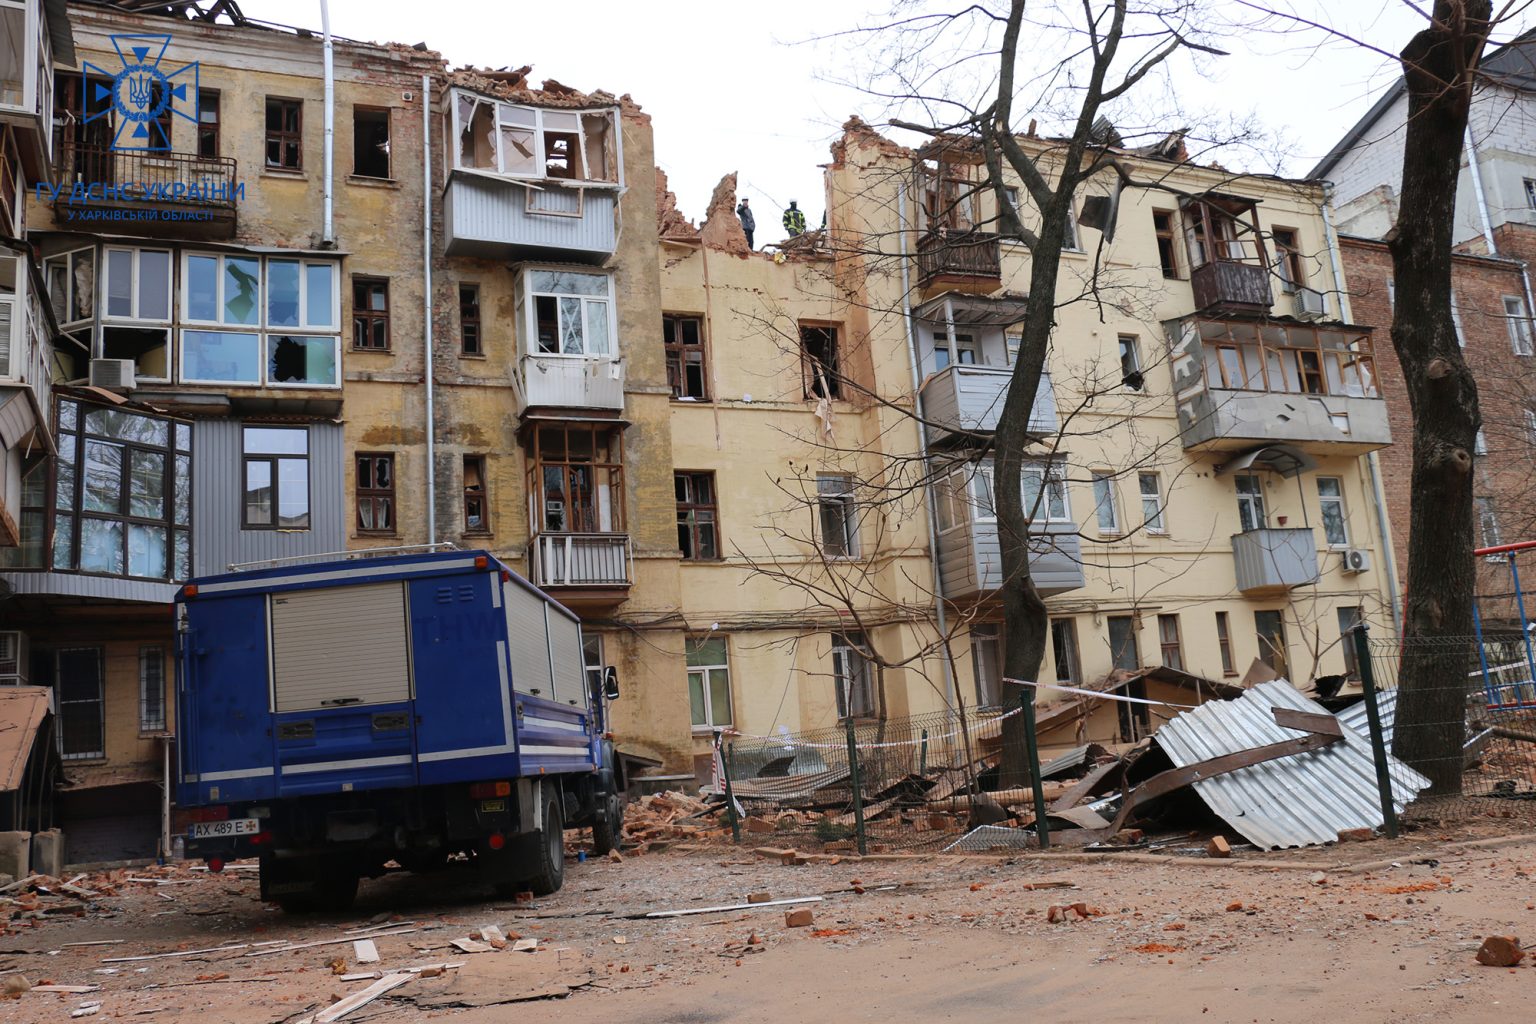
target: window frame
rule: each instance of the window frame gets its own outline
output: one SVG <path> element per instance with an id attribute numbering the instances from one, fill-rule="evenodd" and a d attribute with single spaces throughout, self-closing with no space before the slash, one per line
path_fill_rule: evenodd
<path id="1" fill-rule="evenodd" d="M 709 403 L 711 399 L 709 375 L 709 357 L 704 318 L 695 314 L 675 313 L 663 313 L 663 341 L 667 376 L 672 400 L 678 402 Z M 687 395 L 689 355 L 697 354 L 700 391 L 698 395 Z M 697 328 L 697 344 L 688 344 L 683 341 L 685 323 L 694 323 Z"/>
<path id="2" fill-rule="evenodd" d="M 563 359 L 614 360 L 619 358 L 617 330 L 618 317 L 613 274 L 585 267 L 529 265 L 522 268 L 517 279 L 515 302 L 519 308 L 524 329 L 520 355 L 538 359 Z M 534 289 L 534 275 L 541 273 L 575 275 L 602 279 L 606 286 L 606 295 L 600 296 L 582 293 L 539 290 Z M 559 326 L 560 302 L 562 298 L 581 300 L 582 353 L 568 353 L 560 350 Z M 538 302 L 540 296 L 556 299 L 557 328 L 556 351 L 544 351 L 540 348 Z M 602 302 L 606 304 L 605 320 L 607 327 L 606 349 L 598 350 L 593 349 L 587 330 L 588 317 L 587 303 Z"/>
<path id="3" fill-rule="evenodd" d="M 1502 300 L 1507 330 L 1511 343 L 1513 353 L 1517 356 L 1528 357 L 1536 354 L 1536 340 L 1533 340 L 1533 329 L 1531 320 L 1523 299 L 1519 296 L 1503 295 Z"/>
<path id="4" fill-rule="evenodd" d="M 1255 609 L 1254 614 L 1254 623 L 1260 661 L 1276 672 L 1279 677 L 1289 680 L 1290 667 L 1283 609 Z M 1272 621 L 1276 627 L 1272 636 L 1266 633 L 1263 623 Z M 1262 617 L 1273 616 L 1273 620 Z"/>
<path id="5" fill-rule="evenodd" d="M 1325 542 L 1330 550 L 1345 550 L 1350 546 L 1347 516 L 1347 504 L 1345 499 L 1343 478 L 1335 476 L 1317 476 L 1316 481 L 1320 511 L 1320 520 L 1324 530 Z M 1342 535 L 1342 540 L 1334 540 L 1330 535 L 1329 521 L 1326 510 L 1329 505 L 1337 506 L 1338 514 L 1338 522 Z M 1336 486 L 1336 493 L 1331 495 L 1324 494 L 1325 481 Z"/>
<path id="6" fill-rule="evenodd" d="M 481 290 L 478 282 L 462 282 L 458 284 L 458 305 L 460 336 L 460 357 L 485 358 L 482 315 L 480 298 Z M 473 316 L 466 312 L 467 308 L 473 308 Z M 466 304 L 466 296 L 471 297 L 471 301 Z"/>
<path id="7" fill-rule="evenodd" d="M 1229 613 L 1223 610 L 1215 611 L 1215 620 L 1219 653 L 1224 677 L 1234 677 L 1238 674 L 1236 670 L 1231 639 Z"/>
<path id="8" fill-rule="evenodd" d="M 1185 671 L 1182 648 L 1182 637 L 1178 614 L 1158 614 L 1157 618 L 1160 652 L 1163 665 L 1176 671 Z"/>
<path id="9" fill-rule="evenodd" d="M 1146 392 L 1145 372 L 1142 362 L 1138 336 L 1134 334 L 1121 333 L 1116 336 L 1121 375 L 1120 386 L 1132 391 Z M 1131 384 L 1126 379 L 1133 374 L 1140 376 L 1143 380 L 1140 385 Z"/>
<path id="10" fill-rule="evenodd" d="M 352 107 L 353 154 L 351 177 L 371 181 L 394 182 L 392 145 L 393 139 L 393 107 L 354 103 Z M 383 152 L 385 174 L 381 176 L 365 173 L 358 169 L 358 153 L 359 141 L 358 136 L 360 114 L 382 114 L 385 131 L 384 142 L 386 147 Z"/>
<path id="11" fill-rule="evenodd" d="M 174 291 L 173 285 L 176 267 L 175 253 L 171 249 L 154 246 L 115 245 L 103 245 L 99 261 L 100 275 L 99 318 L 104 323 L 146 324 L 169 327 L 175 312 Z M 147 252 L 164 255 L 167 260 L 165 298 L 166 317 L 162 318 L 140 316 L 142 294 L 140 285 L 142 254 Z M 130 268 L 131 289 L 130 294 L 131 312 L 127 314 L 114 314 L 110 312 L 109 301 L 112 285 L 110 255 L 114 252 L 127 252 L 131 255 Z"/>
<path id="12" fill-rule="evenodd" d="M 715 471 L 675 470 L 674 475 L 674 492 L 683 485 L 688 493 L 688 499 L 678 498 L 676 502 L 681 558 L 684 562 L 718 562 L 724 559 L 720 530 L 719 495 Z M 700 555 L 699 539 L 700 531 L 706 525 L 713 530 L 714 555 Z M 699 491 L 697 485 L 701 481 L 707 481 L 709 501 L 698 501 Z M 690 545 L 685 547 L 680 543 L 685 529 L 691 538 Z"/>
<path id="13" fill-rule="evenodd" d="M 1353 632 L 1356 626 L 1363 622 L 1363 608 L 1359 606 L 1337 606 L 1336 617 L 1340 631 L 1340 641 L 1345 667 L 1345 674 L 1349 679 L 1360 680 L 1360 667 L 1356 645 L 1354 641 Z"/>
<path id="14" fill-rule="evenodd" d="M 245 421 L 241 423 L 239 493 L 241 532 L 308 532 L 314 529 L 314 483 L 312 475 L 312 447 L 309 427 Z M 282 488 L 280 465 L 284 461 L 302 461 L 305 475 L 305 522 L 301 525 L 285 525 L 281 522 Z M 250 430 L 279 430 L 302 434 L 304 438 L 303 454 L 271 453 L 252 453 L 247 451 L 247 435 Z M 249 466 L 264 462 L 268 467 L 271 495 L 269 500 L 271 523 L 251 523 L 249 515 Z"/>
<path id="15" fill-rule="evenodd" d="M 304 102 L 302 98 L 266 95 L 264 105 L 264 116 L 263 171 L 303 173 L 303 138 Z M 275 130 L 268 124 L 274 102 L 280 106 L 280 121 L 284 121 L 281 108 L 291 104 L 296 113 L 295 128 L 291 131 L 282 128 Z M 281 160 L 274 162 L 270 155 L 270 148 L 275 140 L 281 146 L 292 145 L 295 160 L 292 165 Z"/>
<path id="16" fill-rule="evenodd" d="M 842 325 L 837 323 L 814 321 L 797 321 L 797 333 L 802 379 L 802 395 L 805 400 L 818 400 L 825 398 L 830 401 L 844 400 L 843 378 L 840 367 L 842 360 Z M 826 359 L 811 353 L 807 345 L 807 332 L 818 332 L 824 334 L 829 342 Z M 825 395 L 819 391 L 825 383 Z"/>
<path id="17" fill-rule="evenodd" d="M 569 534 L 584 535 L 610 535 L 626 533 L 626 487 L 624 461 L 624 427 L 618 422 L 586 421 L 536 421 L 523 447 L 526 463 L 525 493 L 529 511 L 530 534 L 534 536 Z M 546 476 L 553 469 L 559 476 L 561 488 L 557 514 L 566 522 L 563 528 L 548 527 L 552 502 L 548 496 Z M 572 456 L 570 440 L 574 432 L 587 435 L 590 460 Z M 563 434 L 558 443 L 566 452 L 560 457 L 545 454 L 545 434 Z"/>
<path id="18" fill-rule="evenodd" d="M 857 488 L 852 475 L 841 473 L 818 473 L 816 477 L 817 531 L 818 550 L 826 558 L 841 560 L 855 560 L 861 557 Z M 840 550 L 835 550 L 828 544 L 828 512 L 835 507 L 840 509 L 841 539 Z M 831 485 L 841 484 L 842 490 L 830 490 Z"/>
<path id="19" fill-rule="evenodd" d="M 1003 664 L 1003 637 L 1002 624 L 997 622 L 973 622 L 969 628 L 971 656 L 976 704 L 977 708 L 999 708 L 1004 705 Z"/>
<path id="20" fill-rule="evenodd" d="M 522 180 L 555 180 L 596 187 L 622 188 L 624 184 L 623 158 L 618 108 L 605 106 L 554 110 L 506 101 L 468 89 L 455 88 L 449 90 L 447 101 L 450 145 L 449 168 L 451 172 L 463 172 Z M 577 119 L 577 147 L 585 177 L 548 174 L 544 119 L 546 114 L 574 114 Z M 466 127 L 461 110 L 461 97 L 491 107 L 491 139 L 496 167 L 480 167 L 462 162 L 462 141 Z M 533 171 L 506 170 L 502 150 L 502 107 L 528 111 L 533 114 L 533 125 L 512 125 L 532 133 Z M 607 118 L 603 174 L 610 159 L 614 163 L 617 180 L 591 177 L 586 118 L 600 116 Z M 547 129 L 557 134 L 572 134 L 568 129 Z M 470 112 L 472 122 L 475 108 L 472 104 Z"/>
<path id="21" fill-rule="evenodd" d="M 1094 497 L 1094 514 L 1098 533 L 1102 536 L 1120 536 L 1123 532 L 1117 497 L 1116 473 L 1111 470 L 1091 470 L 1090 475 L 1092 490 Z M 1107 524 L 1105 514 L 1107 510 L 1109 514 Z"/>
<path id="22" fill-rule="evenodd" d="M 86 644 L 52 648 L 41 653 L 52 660 L 52 678 L 48 684 L 53 696 L 57 720 L 55 730 L 61 760 L 67 762 L 87 762 L 104 760 L 106 756 L 107 707 L 105 698 L 106 654 L 104 646 Z M 95 656 L 96 696 L 92 699 L 65 700 L 61 688 L 59 657 L 64 654 L 90 650 Z M 66 733 L 70 706 L 93 704 L 97 709 L 97 739 L 93 750 L 70 752 L 65 749 Z"/>
<path id="23" fill-rule="evenodd" d="M 461 500 L 463 515 L 463 534 L 468 535 L 493 535 L 493 528 L 489 496 L 488 459 L 484 453 L 469 453 L 463 455 L 461 461 Z M 471 506 L 476 500 L 481 504 L 481 524 L 473 525 L 471 519 Z M 480 483 L 478 489 L 470 487 L 470 468 L 476 469 Z"/>
<path id="24" fill-rule="evenodd" d="M 870 659 L 863 654 L 868 642 L 865 633 L 855 631 L 832 634 L 832 664 L 838 721 L 867 719 L 875 716 L 878 711 L 872 676 Z M 856 695 L 860 697 L 860 706 L 856 708 L 852 699 Z"/>
<path id="25" fill-rule="evenodd" d="M 1053 669 L 1057 683 L 1080 683 L 1082 678 L 1080 647 L 1075 617 L 1066 616 L 1050 619 L 1049 633 L 1051 642 Z M 1067 652 L 1066 665 L 1067 674 L 1063 674 L 1063 660 L 1061 653 L 1064 648 Z"/>
<path id="26" fill-rule="evenodd" d="M 1021 485 L 1024 489 L 1022 499 L 1026 516 L 1031 516 L 1033 501 L 1029 492 L 1026 477 L 1039 477 L 1041 491 L 1045 492 L 1045 498 L 1039 503 L 1047 515 L 1043 518 L 1030 517 L 1030 523 L 1075 523 L 1071 510 L 1070 493 L 1065 474 L 1065 464 L 1059 460 L 1026 460 L 1021 467 Z M 988 479 L 990 493 L 995 494 L 994 468 L 990 465 L 984 468 Z M 1055 496 L 1060 498 L 1061 512 L 1060 516 L 1052 514 L 1052 507 Z M 993 514 L 984 521 L 995 521 L 995 506 Z"/>
<path id="27" fill-rule="evenodd" d="M 1497 547 L 1503 544 L 1495 501 L 1492 495 L 1479 495 L 1474 497 L 1474 510 L 1478 520 L 1479 548 Z M 1490 561 L 1504 561 L 1506 557 L 1502 553 L 1483 556 Z"/>
<path id="28" fill-rule="evenodd" d="M 139 673 L 140 689 L 139 712 L 139 732 L 141 736 L 163 734 L 168 730 L 169 718 L 167 707 L 166 651 L 163 644 L 140 645 L 139 652 Z M 159 669 L 158 690 L 158 717 L 151 716 L 151 682 L 147 668 L 152 662 L 148 657 L 152 655 L 158 656 Z"/>
<path id="29" fill-rule="evenodd" d="M 1061 252 L 1073 254 L 1081 254 L 1086 251 L 1082 248 L 1079 229 L 1072 201 L 1068 199 L 1064 216 L 1064 230 L 1061 248 Z"/>
<path id="30" fill-rule="evenodd" d="M 1244 533 L 1268 528 L 1267 508 L 1263 492 L 1263 480 L 1255 473 L 1239 473 L 1233 475 L 1234 489 L 1238 505 L 1240 532 Z M 1247 492 L 1242 489 L 1243 484 L 1251 481 L 1254 490 Z M 1247 523 L 1248 517 L 1253 517 L 1252 526 Z"/>
<path id="31" fill-rule="evenodd" d="M 729 636 L 721 634 L 685 637 L 685 671 L 689 689 L 691 731 L 695 734 L 712 734 L 716 729 L 733 729 L 735 702 L 730 670 Z M 728 720 L 723 722 L 715 721 L 716 716 L 711 682 L 713 672 L 724 672 Z M 695 664 L 691 662 L 697 649 L 715 639 L 721 641 L 724 660 L 718 663 Z M 696 675 L 699 679 L 701 703 L 704 709 L 705 723 L 692 721 L 692 694 Z"/>
<path id="32" fill-rule="evenodd" d="M 198 120 L 196 126 L 197 158 L 211 160 L 220 158 L 222 117 L 222 98 L 220 89 L 199 88 Z M 211 152 L 204 152 L 204 143 L 211 139 Z M 212 112 L 212 120 L 205 119 L 205 114 Z"/>
<path id="33" fill-rule="evenodd" d="M 1155 241 L 1159 256 L 1159 263 L 1164 279 L 1180 280 L 1184 278 L 1179 257 L 1180 248 L 1179 239 L 1181 234 L 1177 211 L 1155 208 L 1153 214 Z M 1167 217 L 1166 227 L 1160 226 L 1157 220 L 1161 217 Z"/>
<path id="34" fill-rule="evenodd" d="M 1273 266 L 1282 283 L 1282 291 L 1286 294 L 1294 294 L 1306 286 L 1302 263 L 1298 229 L 1272 225 L 1270 231 L 1274 251 Z"/>
<path id="35" fill-rule="evenodd" d="M 269 255 L 263 260 L 262 305 L 261 325 L 264 332 L 292 335 L 317 336 L 341 335 L 341 284 L 340 263 L 336 261 L 311 259 L 300 256 Z M 271 265 L 292 263 L 298 265 L 299 279 L 297 325 L 274 324 L 271 319 L 272 283 Z M 323 324 L 311 323 L 312 306 L 310 292 L 310 269 L 323 266 L 331 271 L 330 299 L 327 314 L 328 322 Z"/>
<path id="36" fill-rule="evenodd" d="M 1169 531 L 1164 516 L 1166 508 L 1162 495 L 1161 480 L 1160 474 L 1155 471 L 1139 471 L 1138 476 L 1138 489 L 1142 506 L 1143 528 L 1147 533 L 1157 535 L 1167 535 Z M 1153 489 L 1148 492 L 1147 485 L 1150 480 Z M 1149 500 L 1153 503 L 1149 510 Z"/>
<path id="37" fill-rule="evenodd" d="M 357 534 L 372 536 L 393 536 L 398 534 L 396 491 L 396 477 L 397 461 L 395 452 L 360 451 L 354 453 L 354 521 Z M 378 511 L 381 507 L 387 510 L 388 527 L 372 526 L 365 525 L 364 507 L 370 508 L 375 524 L 378 520 Z M 381 461 L 388 466 L 388 487 L 378 486 L 378 466 Z M 365 461 L 371 462 L 369 477 L 371 485 L 364 487 L 363 465 Z"/>
<path id="38" fill-rule="evenodd" d="M 1530 178 L 1523 178 L 1523 188 L 1527 203 L 1528 209 L 1536 210 L 1536 179 Z"/>
<path id="39" fill-rule="evenodd" d="M 1105 635 L 1108 642 L 1112 667 L 1118 670 L 1133 671 L 1141 667 L 1142 663 L 1139 639 L 1139 615 L 1134 613 L 1127 615 L 1108 615 L 1105 620 Z M 1117 650 L 1114 637 L 1114 625 L 1122 622 L 1129 624 L 1126 640 L 1129 644 L 1128 652 L 1131 656 L 1124 665 L 1120 664 L 1122 651 Z"/>
<path id="40" fill-rule="evenodd" d="M 362 353 L 391 353 L 392 346 L 390 278 L 381 276 L 355 273 L 351 275 L 352 297 L 352 351 Z M 374 309 L 371 305 L 373 290 L 382 287 L 384 305 L 382 309 Z M 383 345 L 372 345 L 373 328 L 376 324 L 383 324 Z M 360 287 L 368 289 L 369 303 L 360 308 L 358 300 Z M 369 344 L 359 344 L 358 331 L 360 326 L 365 326 L 364 338 L 368 339 Z"/>

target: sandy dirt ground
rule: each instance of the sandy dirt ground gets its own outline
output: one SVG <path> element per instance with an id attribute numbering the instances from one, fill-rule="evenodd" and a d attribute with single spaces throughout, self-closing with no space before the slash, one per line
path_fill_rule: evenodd
<path id="1" fill-rule="evenodd" d="M 93 987 L 85 992 L 26 991 L 0 1001 L 0 1021 L 98 1021 L 296 1024 L 377 982 L 363 974 L 419 965 L 462 964 L 433 977 L 430 969 L 340 1018 L 345 1022 L 439 1020 L 463 1024 L 535 1018 L 568 1021 L 968 1021 L 1040 1013 L 1055 1021 L 1339 1021 L 1400 1022 L 1520 1020 L 1536 1010 L 1536 973 L 1529 958 L 1515 969 L 1480 966 L 1474 958 L 1483 936 L 1512 934 L 1536 945 L 1536 837 L 1509 846 L 1471 846 L 1422 831 L 1404 839 L 1268 854 L 1242 850 L 1229 861 L 1118 855 L 905 858 L 788 865 L 729 845 L 569 864 L 564 890 L 524 905 L 493 900 L 468 872 L 365 881 L 356 908 L 348 915 L 292 918 L 258 902 L 254 871 L 231 869 L 217 876 L 180 867 L 122 872 L 81 881 L 113 891 L 36 921 L 25 908 L 61 901 L 31 896 L 7 907 L 11 919 L 0 943 L 0 983 Z M 633 915 L 744 902 L 754 892 L 781 899 L 817 896 L 810 927 L 789 927 L 778 905 L 654 920 Z M 466 953 L 452 944 L 495 924 L 508 937 L 508 948 Z M 372 927 L 379 963 L 360 963 L 349 930 Z M 1075 903 L 1091 914 L 1053 924 L 1049 908 Z M 148 960 L 106 961 L 221 947 L 226 949 Z M 532 938 L 536 951 L 514 951 L 517 940 Z"/>

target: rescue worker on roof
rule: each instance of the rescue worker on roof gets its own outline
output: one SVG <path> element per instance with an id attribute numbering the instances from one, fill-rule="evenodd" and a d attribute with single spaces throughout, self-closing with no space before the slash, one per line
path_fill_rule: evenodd
<path id="1" fill-rule="evenodd" d="M 755 218 L 748 204 L 748 198 L 742 198 L 735 212 L 739 219 L 745 235 L 749 249 L 754 248 Z"/>
<path id="2" fill-rule="evenodd" d="M 799 210 L 796 200 L 791 200 L 788 207 L 783 214 L 782 223 L 788 237 L 795 237 L 806 232 L 806 221 L 803 211 Z"/>

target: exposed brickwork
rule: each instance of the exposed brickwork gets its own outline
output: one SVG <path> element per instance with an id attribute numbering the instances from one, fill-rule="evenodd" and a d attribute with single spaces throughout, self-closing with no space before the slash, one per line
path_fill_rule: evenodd
<path id="1" fill-rule="evenodd" d="M 1511 261 L 1458 255 L 1453 266 L 1453 290 L 1466 356 L 1478 382 L 1487 453 L 1477 459 L 1477 495 L 1493 497 L 1503 542 L 1536 538 L 1536 517 L 1533 513 L 1532 439 L 1525 418 L 1536 396 L 1536 358 L 1515 356 L 1504 310 L 1504 297 L 1524 294 L 1519 266 Z M 1375 338 L 1378 384 L 1387 403 L 1394 444 L 1379 454 L 1400 585 L 1406 585 L 1412 462 L 1413 426 L 1401 370 L 1391 340 L 1392 305 L 1388 285 L 1392 278 L 1392 261 L 1384 242 L 1344 237 L 1341 247 L 1354 323 L 1378 327 Z M 1503 565 L 1490 562 L 1479 573 L 1479 592 L 1487 599 L 1509 591 L 1509 581 Z M 1536 255 L 1536 231 L 1515 225 L 1512 232 Z M 1500 614 L 1497 598 L 1483 605 L 1485 619 Z"/>

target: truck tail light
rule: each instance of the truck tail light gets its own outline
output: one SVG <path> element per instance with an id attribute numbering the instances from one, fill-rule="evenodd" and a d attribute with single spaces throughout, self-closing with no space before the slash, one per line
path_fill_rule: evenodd
<path id="1" fill-rule="evenodd" d="M 194 808 L 189 811 L 189 817 L 194 821 L 203 822 L 227 820 L 230 815 L 228 805 L 215 805 L 201 808 Z"/>
<path id="2" fill-rule="evenodd" d="M 251 845 L 262 845 L 270 843 L 272 838 L 271 833 L 267 831 L 262 831 L 248 836 L 248 840 Z"/>
<path id="3" fill-rule="evenodd" d="M 475 799 L 487 799 L 510 796 L 512 790 L 511 783 L 506 781 L 474 783 L 469 788 L 470 796 Z"/>
<path id="4" fill-rule="evenodd" d="M 183 596 L 187 598 L 197 597 L 199 587 L 195 584 L 186 584 L 183 589 Z"/>
<path id="5" fill-rule="evenodd" d="M 477 556 L 474 560 L 474 567 L 477 569 L 486 569 L 489 564 L 489 559 L 485 556 Z"/>
<path id="6" fill-rule="evenodd" d="M 498 832 L 490 835 L 487 840 L 487 844 L 491 850 L 501 850 L 505 845 L 505 839 L 504 835 Z"/>

